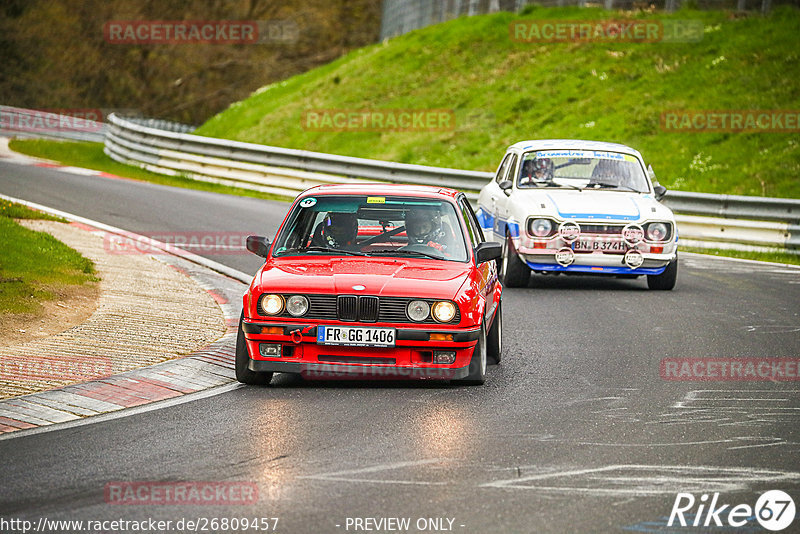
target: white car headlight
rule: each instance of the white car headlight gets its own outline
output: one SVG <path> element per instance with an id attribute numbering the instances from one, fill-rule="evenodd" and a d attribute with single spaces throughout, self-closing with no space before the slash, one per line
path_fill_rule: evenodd
<path id="1" fill-rule="evenodd" d="M 300 295 L 293 295 L 288 298 L 286 302 L 286 308 L 289 314 L 295 317 L 299 317 L 303 315 L 308 311 L 309 307 L 309 303 L 308 299 L 304 296 Z"/>
<path id="2" fill-rule="evenodd" d="M 553 229 L 553 222 L 548 219 L 538 218 L 532 220 L 529 224 L 529 230 L 532 235 L 536 237 L 546 237 L 550 235 Z"/>
<path id="3" fill-rule="evenodd" d="M 283 309 L 284 301 L 282 296 L 274 294 L 267 294 L 262 297 L 260 302 L 261 308 L 265 315 L 278 315 Z"/>
<path id="4" fill-rule="evenodd" d="M 407 313 L 408 317 L 414 321 L 418 322 L 423 321 L 428 318 L 430 311 L 430 306 L 427 302 L 420 300 L 415 300 L 408 303 L 407 308 Z"/>
<path id="5" fill-rule="evenodd" d="M 664 223 L 658 222 L 653 223 L 648 223 L 646 231 L 646 239 L 649 241 L 663 241 L 667 239 L 669 235 L 669 230 L 668 226 Z"/>
<path id="6" fill-rule="evenodd" d="M 433 317 L 438 321 L 444 323 L 451 321 L 455 317 L 456 311 L 455 305 L 449 301 L 439 301 L 433 304 Z"/>

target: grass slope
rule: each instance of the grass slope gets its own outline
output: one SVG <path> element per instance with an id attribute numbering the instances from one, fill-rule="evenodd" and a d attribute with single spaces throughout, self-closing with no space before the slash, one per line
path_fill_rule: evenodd
<path id="1" fill-rule="evenodd" d="M 27 229 L 16 223 L 13 219 L 37 219 L 60 220 L 31 210 L 23 206 L 0 199 L 0 233 L 3 252 L 0 256 L 0 313 L 35 313 L 41 310 L 40 301 L 54 299 L 65 286 L 78 285 L 99 280 L 94 275 L 95 271 L 93 263 L 89 260 L 48 234 Z"/>
<path id="2" fill-rule="evenodd" d="M 722 11 L 682 11 L 672 14 L 610 12 L 591 8 L 534 8 L 522 15 L 507 13 L 463 18 L 423 29 L 351 53 L 337 61 L 260 90 L 207 122 L 197 134 L 294 148 L 420 164 L 493 171 L 508 144 L 524 139 L 543 138 L 576 138 L 622 142 L 639 149 L 655 169 L 662 184 L 674 189 L 749 195 L 800 197 L 800 144 L 796 133 L 665 133 L 659 124 L 663 110 L 800 109 L 800 66 L 797 36 L 800 32 L 800 10 L 789 8 L 775 9 L 769 17 L 733 15 Z M 509 23 L 521 19 L 701 19 L 705 27 L 703 40 L 693 43 L 517 43 L 509 39 Z M 305 111 L 319 109 L 373 109 L 377 108 L 442 108 L 454 110 L 458 126 L 453 131 L 381 132 L 316 132 L 304 130 L 301 119 Z"/>

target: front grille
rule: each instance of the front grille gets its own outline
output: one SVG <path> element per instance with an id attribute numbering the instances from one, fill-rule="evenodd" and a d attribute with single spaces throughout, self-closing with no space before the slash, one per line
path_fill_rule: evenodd
<path id="1" fill-rule="evenodd" d="M 359 299 L 359 311 L 358 320 L 365 322 L 374 322 L 378 319 L 379 313 L 379 301 L 378 297 L 372 296 L 361 296 Z"/>
<path id="2" fill-rule="evenodd" d="M 357 296 L 349 295 L 312 295 L 306 295 L 309 300 L 309 311 L 301 318 L 315 320 L 337 320 L 349 322 L 359 321 L 364 322 L 410 323 L 417 324 L 440 324 L 431 317 L 419 323 L 410 320 L 406 314 L 406 309 L 409 302 L 418 299 L 402 297 Z M 460 320 L 460 312 L 457 305 L 456 317 L 449 324 L 458 324 Z M 284 310 L 279 317 L 294 318 Z M 431 299 L 420 299 L 426 301 L 432 306 L 435 300 Z"/>
<path id="3" fill-rule="evenodd" d="M 592 224 L 588 224 L 580 223 L 580 228 L 581 234 L 617 235 L 620 235 L 624 226 L 620 225 Z"/>
<path id="4" fill-rule="evenodd" d="M 358 312 L 358 298 L 355 296 L 338 296 L 337 311 L 338 319 L 342 321 L 355 321 L 358 315 L 357 310 Z"/>

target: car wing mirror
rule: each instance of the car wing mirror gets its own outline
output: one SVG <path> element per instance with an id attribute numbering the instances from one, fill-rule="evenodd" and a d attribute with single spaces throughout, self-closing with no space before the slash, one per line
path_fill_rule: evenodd
<path id="1" fill-rule="evenodd" d="M 475 248 L 476 263 L 479 264 L 500 258 L 502 254 L 502 244 L 495 242 L 482 242 Z"/>
<path id="2" fill-rule="evenodd" d="M 269 242 L 267 238 L 262 236 L 256 236 L 252 235 L 247 237 L 246 244 L 247 250 L 263 258 L 267 258 L 269 251 Z"/>
<path id="3" fill-rule="evenodd" d="M 508 180 L 503 180 L 497 184 L 503 190 L 506 195 L 510 195 L 513 185 L 512 181 Z"/>
<path id="4" fill-rule="evenodd" d="M 667 191 L 667 188 L 659 184 L 655 184 L 653 188 L 656 200 L 661 201 L 662 199 L 665 195 Z"/>

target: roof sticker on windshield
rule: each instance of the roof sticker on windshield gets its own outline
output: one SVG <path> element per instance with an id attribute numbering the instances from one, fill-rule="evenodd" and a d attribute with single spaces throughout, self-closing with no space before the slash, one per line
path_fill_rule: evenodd
<path id="1" fill-rule="evenodd" d="M 317 203 L 317 199 L 313 197 L 309 197 L 309 198 L 304 199 L 299 203 L 300 207 L 304 208 L 308 208 L 313 206 Z"/>
<path id="2" fill-rule="evenodd" d="M 386 202 L 385 197 L 367 197 L 367 203 L 370 204 L 385 204 Z"/>

